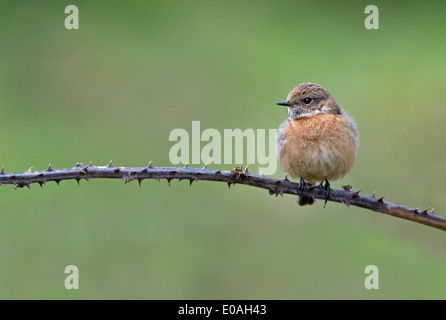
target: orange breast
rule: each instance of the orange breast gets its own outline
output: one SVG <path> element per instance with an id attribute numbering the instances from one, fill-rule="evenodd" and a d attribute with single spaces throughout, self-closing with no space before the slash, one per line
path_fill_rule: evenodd
<path id="1" fill-rule="evenodd" d="M 325 114 L 319 114 L 314 116 L 290 120 L 281 127 L 278 134 L 278 154 L 279 162 L 283 170 L 295 178 L 304 178 L 307 182 L 312 184 L 326 180 L 335 180 L 343 177 L 352 168 L 355 161 L 357 149 L 357 139 L 351 125 L 349 125 L 347 118 L 341 115 Z"/>

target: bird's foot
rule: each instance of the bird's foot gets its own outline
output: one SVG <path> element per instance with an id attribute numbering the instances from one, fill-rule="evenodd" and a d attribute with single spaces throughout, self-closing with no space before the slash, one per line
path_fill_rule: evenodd
<path id="1" fill-rule="evenodd" d="M 324 207 L 324 209 L 327 203 L 330 198 L 331 194 L 331 189 L 329 181 L 326 178 L 325 180 L 325 185 L 323 185 L 323 182 L 321 182 L 320 187 L 321 187 L 325 190 L 325 194 Z"/>
<path id="2" fill-rule="evenodd" d="M 299 190 L 302 191 L 303 191 L 306 186 L 308 185 L 304 179 L 302 178 L 301 177 L 298 185 Z"/>

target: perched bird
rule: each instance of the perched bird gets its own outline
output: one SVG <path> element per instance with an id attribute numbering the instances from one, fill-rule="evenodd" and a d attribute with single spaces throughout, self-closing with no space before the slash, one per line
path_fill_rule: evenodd
<path id="1" fill-rule="evenodd" d="M 327 202 L 330 192 L 329 181 L 344 177 L 354 165 L 359 142 L 357 126 L 353 119 L 341 110 L 334 99 L 327 90 L 318 84 L 308 83 L 302 83 L 293 89 L 288 95 L 287 100 L 276 104 L 288 107 L 288 119 L 281 124 L 278 131 L 277 142 L 278 160 L 283 170 L 293 178 L 300 178 L 301 187 L 307 183 L 313 185 L 318 182 L 326 182 L 325 186 L 327 191 Z M 299 205 L 310 205 L 314 203 L 314 198 L 302 196 L 299 200 Z"/>

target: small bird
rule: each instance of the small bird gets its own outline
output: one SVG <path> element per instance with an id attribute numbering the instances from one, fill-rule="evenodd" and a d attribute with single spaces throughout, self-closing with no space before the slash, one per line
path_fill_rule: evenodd
<path id="1" fill-rule="evenodd" d="M 345 176 L 353 166 L 355 161 L 359 142 L 357 126 L 353 119 L 346 113 L 342 111 L 330 93 L 320 85 L 312 83 L 302 83 L 293 89 L 288 95 L 287 100 L 276 104 L 288 107 L 288 119 L 280 125 L 277 138 L 277 150 L 279 163 L 283 170 L 293 178 L 300 178 L 300 186 L 307 184 L 313 185 L 318 182 L 322 184 L 325 180 L 325 187 L 327 191 L 326 203 L 330 195 L 330 188 L 329 181 L 339 179 Z M 299 206 L 314 204 L 314 198 L 302 196 L 299 200 Z"/>

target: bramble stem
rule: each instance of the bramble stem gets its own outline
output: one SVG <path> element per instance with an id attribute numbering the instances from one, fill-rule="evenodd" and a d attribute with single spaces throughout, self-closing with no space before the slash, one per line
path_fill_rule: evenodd
<path id="1" fill-rule="evenodd" d="M 136 179 L 140 184 L 143 179 L 166 179 L 170 185 L 170 180 L 177 179 L 181 180 L 186 179 L 192 182 L 201 180 L 227 182 L 229 188 L 233 184 L 243 184 L 269 190 L 270 194 L 280 195 L 287 194 L 310 197 L 325 200 L 327 196 L 326 189 L 322 186 L 302 186 L 297 183 L 289 181 L 286 176 L 283 180 L 250 174 L 247 169 L 237 167 L 231 171 L 215 170 L 206 167 L 202 168 L 178 167 L 154 167 L 150 164 L 146 167 L 114 167 L 111 162 L 107 166 L 101 167 L 79 164 L 71 168 L 53 170 L 50 165 L 45 171 L 33 171 L 31 167 L 27 172 L 19 173 L 5 173 L 3 166 L 0 172 L 0 185 L 13 184 L 16 188 L 29 187 L 33 183 L 38 183 L 41 187 L 50 181 L 58 182 L 65 180 L 86 180 L 103 178 L 110 179 L 121 179 L 126 183 Z M 411 208 L 385 201 L 381 198 L 376 198 L 374 194 L 366 196 L 353 191 L 349 187 L 344 190 L 331 190 L 328 201 L 338 202 L 367 209 L 423 224 L 446 231 L 446 218 L 436 215 L 433 209 L 430 211 Z"/>

